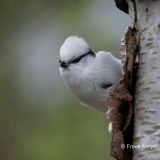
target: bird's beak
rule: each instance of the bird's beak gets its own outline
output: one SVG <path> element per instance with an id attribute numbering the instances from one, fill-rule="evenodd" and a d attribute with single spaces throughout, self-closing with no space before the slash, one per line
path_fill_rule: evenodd
<path id="1" fill-rule="evenodd" d="M 68 67 L 68 63 L 64 61 L 60 62 L 59 66 L 63 68 L 67 68 Z"/>

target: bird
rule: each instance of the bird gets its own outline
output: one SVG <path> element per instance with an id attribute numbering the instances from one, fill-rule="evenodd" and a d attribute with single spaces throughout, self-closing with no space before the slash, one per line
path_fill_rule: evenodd
<path id="1" fill-rule="evenodd" d="M 60 49 L 59 69 L 61 77 L 66 85 L 76 97 L 80 103 L 86 106 L 89 106 L 101 112 L 107 112 L 108 108 L 107 99 L 107 92 L 109 87 L 113 85 L 118 85 L 122 77 L 122 61 L 116 58 L 109 52 L 104 51 L 100 51 L 96 53 L 92 51 L 89 45 L 82 37 L 74 36 L 70 36 L 65 40 Z"/>

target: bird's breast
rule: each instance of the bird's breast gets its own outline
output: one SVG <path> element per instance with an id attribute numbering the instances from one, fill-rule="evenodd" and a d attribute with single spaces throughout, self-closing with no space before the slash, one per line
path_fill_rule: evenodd
<path id="1" fill-rule="evenodd" d="M 107 111 L 107 101 L 106 103 L 107 95 L 107 87 L 105 90 L 104 88 L 102 89 L 97 82 L 98 81 L 94 81 L 88 77 L 84 77 L 80 75 L 76 75 L 76 76 L 66 72 L 67 73 L 63 74 L 63 79 L 65 83 L 68 87 L 74 94 L 81 103 L 85 105 L 90 106 L 100 111 L 105 112 Z"/>
<path id="2" fill-rule="evenodd" d="M 83 83 L 78 85 L 72 86 L 70 86 L 71 91 L 73 92 L 79 101 L 83 104 L 94 108 L 100 111 L 105 112 L 107 111 L 107 100 L 106 102 L 107 96 L 107 89 L 104 89 L 98 88 L 93 84 L 91 83 L 86 85 L 86 84 Z"/>

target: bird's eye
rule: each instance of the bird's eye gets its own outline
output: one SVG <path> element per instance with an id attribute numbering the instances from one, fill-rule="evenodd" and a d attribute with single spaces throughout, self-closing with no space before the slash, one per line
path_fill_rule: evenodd
<path id="1" fill-rule="evenodd" d="M 63 61 L 59 60 L 59 64 Z"/>
<path id="2" fill-rule="evenodd" d="M 78 63 L 81 59 L 83 57 L 79 57 L 74 59 L 73 58 L 72 63 Z"/>

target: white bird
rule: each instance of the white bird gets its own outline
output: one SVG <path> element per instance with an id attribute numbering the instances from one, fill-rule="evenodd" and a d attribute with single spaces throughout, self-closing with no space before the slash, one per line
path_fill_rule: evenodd
<path id="1" fill-rule="evenodd" d="M 115 58 L 110 52 L 100 51 L 98 53 L 94 53 L 90 48 L 90 47 L 84 39 L 80 37 L 76 36 L 69 36 L 64 42 L 60 49 L 60 56 L 59 67 L 60 73 L 64 81 L 64 82 L 68 87 L 74 94 L 80 102 L 81 103 L 87 106 L 90 106 L 102 112 L 107 112 L 108 107 L 107 102 L 107 91 L 110 86 L 114 84 L 118 85 L 120 80 L 122 77 L 122 64 L 120 60 Z"/>

